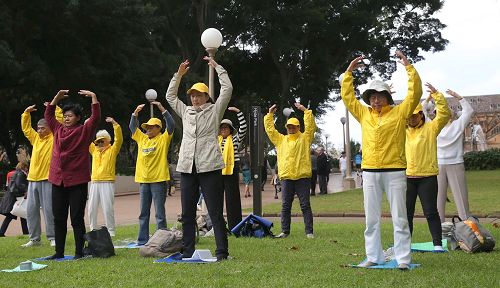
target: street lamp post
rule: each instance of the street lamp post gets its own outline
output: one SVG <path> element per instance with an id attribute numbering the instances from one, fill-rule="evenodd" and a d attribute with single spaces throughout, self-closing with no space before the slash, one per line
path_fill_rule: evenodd
<path id="1" fill-rule="evenodd" d="M 343 151 L 346 152 L 346 144 L 345 131 L 346 117 L 341 117 L 340 120 L 341 124 L 342 122 L 343 128 Z"/>
<path id="2" fill-rule="evenodd" d="M 212 59 L 215 59 L 215 54 L 222 43 L 223 38 L 221 32 L 214 28 L 208 28 L 202 33 L 201 38 L 202 45 L 205 47 L 207 52 Z M 214 68 L 209 65 L 209 95 L 215 102 L 214 87 Z"/>
<path id="3" fill-rule="evenodd" d="M 157 98 L 157 92 L 153 89 L 148 89 L 145 94 L 146 99 L 150 102 L 150 114 L 152 119 L 154 116 L 153 106 L 152 102 L 156 100 Z"/>
<path id="4" fill-rule="evenodd" d="M 327 134 L 325 134 L 325 149 L 327 156 L 328 154 L 328 141 L 329 135 Z"/>

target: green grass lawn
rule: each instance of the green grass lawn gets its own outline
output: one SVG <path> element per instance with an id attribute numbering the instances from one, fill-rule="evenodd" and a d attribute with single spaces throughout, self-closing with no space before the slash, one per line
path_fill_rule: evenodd
<path id="1" fill-rule="evenodd" d="M 0 273 L 0 287 L 216 287 L 406 287 L 500 287 L 500 275 L 496 271 L 500 264 L 498 248 L 493 252 L 470 255 L 460 251 L 439 254 L 427 253 L 413 253 L 413 262 L 423 264 L 420 268 L 411 271 L 354 269 L 347 266 L 361 261 L 364 257 L 363 224 L 335 224 L 321 223 L 319 219 L 315 225 L 315 239 L 306 239 L 303 232 L 304 226 L 300 223 L 292 223 L 292 235 L 285 239 L 247 239 L 230 237 L 229 241 L 230 253 L 233 259 L 221 263 L 207 264 L 175 264 L 153 263 L 153 259 L 139 257 L 137 250 L 127 249 L 116 249 L 117 256 L 106 259 L 88 259 L 66 262 L 37 262 L 48 264 L 47 268 L 37 271 L 25 273 Z M 27 249 L 19 246 L 27 241 L 26 236 L 0 238 L 0 269 L 12 269 L 22 261 L 52 254 L 53 250 L 45 241 L 44 246 Z M 431 241 L 426 224 L 416 224 L 415 228 L 414 241 L 419 242 Z M 136 238 L 137 226 L 118 227 L 117 239 Z M 386 223 L 382 225 L 384 248 L 392 242 L 392 226 Z M 214 240 L 202 238 L 197 247 L 214 250 Z M 68 235 L 67 254 L 72 254 L 74 247 L 72 235 Z M 500 239 L 500 230 L 487 223 L 486 227 L 495 235 L 496 239 Z M 273 231 L 279 231 L 279 227 L 275 227 Z"/>
<path id="2" fill-rule="evenodd" d="M 491 171 L 467 171 L 466 176 L 468 185 L 470 210 L 472 214 L 483 215 L 500 215 L 500 199 L 499 195 L 500 187 L 500 170 L 495 170 Z M 321 196 L 311 197 L 311 202 L 313 213 L 331 213 L 354 212 L 363 212 L 363 195 L 361 189 L 355 189 L 349 191 Z M 273 203 L 263 207 L 263 213 L 280 213 L 281 209 L 281 203 Z M 446 204 L 446 214 L 453 215 L 457 214 L 457 212 L 453 197 L 449 190 L 448 195 L 451 202 Z M 300 213 L 300 208 L 297 198 L 292 208 L 292 213 Z M 389 206 L 385 197 L 382 206 L 384 212 L 389 212 Z M 417 199 L 416 212 L 422 214 L 422 209 L 419 201 Z M 245 209 L 246 213 L 252 211 L 251 209 Z"/>

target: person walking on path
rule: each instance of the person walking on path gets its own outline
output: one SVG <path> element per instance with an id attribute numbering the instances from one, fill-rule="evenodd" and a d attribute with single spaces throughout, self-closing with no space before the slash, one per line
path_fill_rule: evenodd
<path id="1" fill-rule="evenodd" d="M 157 101 L 150 102 L 159 109 L 163 116 L 166 124 L 166 129 L 165 133 L 160 132 L 163 126 L 161 120 L 157 118 L 151 118 L 140 126 L 146 132 L 142 132 L 139 128 L 138 113 L 144 108 L 144 104 L 138 105 L 131 117 L 129 127 L 133 140 L 137 142 L 138 148 L 138 154 L 136 164 L 135 182 L 140 183 L 140 204 L 139 229 L 137 243 L 139 245 L 143 245 L 147 243 L 149 239 L 149 232 L 150 212 L 152 201 L 154 204 L 157 229 L 167 228 L 165 206 L 167 190 L 167 183 L 170 179 L 169 167 L 167 159 L 170 144 L 174 131 L 175 123 L 170 113 Z"/>
<path id="2" fill-rule="evenodd" d="M 55 247 L 55 240 L 54 221 L 52 199 L 52 184 L 48 181 L 49 175 L 49 171 L 53 150 L 53 134 L 46 120 L 42 118 L 37 123 L 37 130 L 32 129 L 31 112 L 36 111 L 36 104 L 26 108 L 21 117 L 21 125 L 23 133 L 32 146 L 31 168 L 28 174 L 27 212 L 27 223 L 30 234 L 29 240 L 23 247 L 39 246 L 41 243 L 41 229 L 40 206 L 44 215 L 46 236 L 49 241 L 51 246 Z M 61 112 L 59 107 L 56 107 L 56 118 L 61 121 L 60 116 Z"/>
<path id="3" fill-rule="evenodd" d="M 5 218 L 0 227 L 0 237 L 4 237 L 7 230 L 12 220 L 16 220 L 18 217 L 10 213 L 11 212 L 18 197 L 27 197 L 28 183 L 27 176 L 29 168 L 29 164 L 25 161 L 21 161 L 16 165 L 16 169 L 11 173 L 9 172 L 6 183 L 7 189 L 0 203 L 0 214 L 4 215 Z M 25 218 L 19 217 L 20 219 L 23 234 L 25 235 L 29 233 L 28 230 L 27 222 Z"/>
<path id="4" fill-rule="evenodd" d="M 67 230 L 67 222 L 68 212 L 70 212 L 71 224 L 73 228 L 75 243 L 75 259 L 83 258 L 83 252 L 85 228 L 84 215 L 88 192 L 88 183 L 90 179 L 90 155 L 87 149 L 91 143 L 99 122 L 101 114 L 100 106 L 96 94 L 87 90 L 80 90 L 78 94 L 92 99 L 91 107 L 92 111 L 91 117 L 86 120 L 84 124 L 80 124 L 83 115 L 81 106 L 77 104 L 68 104 L 63 107 L 63 115 L 64 119 L 62 124 L 58 122 L 55 116 L 56 105 L 63 99 L 68 97 L 69 90 L 60 90 L 46 108 L 44 116 L 49 128 L 53 131 L 54 139 L 52 158 L 50 163 L 49 180 L 52 184 L 52 204 L 55 228 L 55 254 L 48 259 L 64 258 L 64 254 Z"/>
<path id="5" fill-rule="evenodd" d="M 312 174 L 311 179 L 311 190 L 310 194 L 311 196 L 315 196 L 316 194 L 316 188 L 318 177 L 318 157 L 316 152 L 315 149 L 311 149 L 310 155 L 311 159 Z"/>
<path id="6" fill-rule="evenodd" d="M 474 111 L 469 102 L 464 98 L 452 90 L 447 90 L 446 93 L 458 100 L 462 108 L 462 113 L 455 121 L 453 116 L 450 117 L 450 121 L 446 124 L 437 137 L 437 157 L 439 172 L 437 179 L 438 183 L 438 192 L 437 205 L 441 222 L 445 222 L 445 208 L 448 186 L 452 192 L 460 219 L 467 219 L 470 215 L 469 211 L 468 192 L 465 174 L 465 169 L 463 155 L 463 133 L 471 118 Z M 424 107 L 429 107 L 429 99 L 424 100 Z"/>
<path id="7" fill-rule="evenodd" d="M 324 195 L 328 194 L 327 187 L 328 182 L 327 180 L 330 172 L 328 158 L 323 147 L 319 147 L 317 150 L 318 157 L 317 162 L 318 160 L 317 166 L 318 164 L 318 178 L 319 182 L 320 192 L 319 194 Z"/>
<path id="8" fill-rule="evenodd" d="M 229 107 L 228 110 L 231 111 L 236 112 L 239 122 L 238 132 L 234 135 L 235 129 L 230 119 L 223 119 L 220 124 L 218 140 L 223 158 L 225 167 L 222 171 L 224 185 L 227 219 L 229 231 L 242 221 L 242 212 L 239 185 L 239 174 L 240 158 L 238 153 L 240 146 L 244 139 L 247 129 L 247 127 L 244 115 L 237 107 Z"/>
<path id="9" fill-rule="evenodd" d="M 363 105 L 356 99 L 353 83 L 353 72 L 362 62 L 363 56 L 355 58 L 350 64 L 341 81 L 341 97 L 348 110 L 361 125 L 362 131 L 362 149 L 364 156 L 362 161 L 364 206 L 366 220 L 365 241 L 365 248 L 368 260 L 359 265 L 366 267 L 376 265 L 385 261 L 381 242 L 381 204 L 383 191 L 387 194 L 390 207 L 394 231 L 394 245 L 395 257 L 400 269 L 408 270 L 411 259 L 410 251 L 411 239 L 408 223 L 406 207 L 406 186 L 405 131 L 407 119 L 411 116 L 417 105 L 422 94 L 421 80 L 417 72 L 401 51 L 395 53 L 400 59 L 399 63 L 403 64 L 408 74 L 408 94 L 401 104 L 394 106 L 390 88 L 387 84 L 379 80 L 375 80 L 370 83 L 369 87 L 362 95 L 362 99 L 369 107 Z"/>
<path id="10" fill-rule="evenodd" d="M 218 261 L 225 260 L 229 256 L 227 234 L 223 215 L 224 195 L 224 189 L 221 171 L 225 166 L 218 141 L 219 128 L 226 109 L 231 98 L 233 87 L 225 69 L 208 56 L 203 58 L 216 70 L 221 87 L 219 96 L 215 102 L 209 97 L 216 97 L 208 94 L 208 87 L 203 83 L 195 83 L 187 92 L 191 102 L 191 106 L 184 104 L 177 96 L 179 85 L 182 78 L 189 69 L 189 60 L 182 62 L 171 80 L 166 94 L 166 98 L 169 104 L 182 120 L 183 126 L 183 135 L 178 159 L 177 171 L 181 173 L 181 192 L 183 243 L 183 257 L 191 257 L 195 250 L 195 222 L 197 203 L 200 194 L 199 190 L 200 186 L 213 225 L 216 243 L 216 249 L 215 253 Z"/>
<path id="11" fill-rule="evenodd" d="M 249 186 L 251 182 L 251 171 L 250 156 L 248 153 L 247 147 L 245 147 L 240 162 L 241 160 L 241 164 L 244 186 L 244 198 L 251 197 Z"/>
<path id="12" fill-rule="evenodd" d="M 115 236 L 114 202 L 115 190 L 115 180 L 116 160 L 123 142 L 122 130 L 119 124 L 111 117 L 107 117 L 105 121 L 113 125 L 114 135 L 114 141 L 111 145 L 111 135 L 105 130 L 99 130 L 96 135 L 96 138 L 89 147 L 89 151 L 92 157 L 92 170 L 90 187 L 89 191 L 88 208 L 88 213 L 90 224 L 90 230 L 97 229 L 97 221 L 98 207 L 101 206 L 104 215 L 106 226 L 111 236 Z"/>
<path id="13" fill-rule="evenodd" d="M 424 214 L 426 218 L 434 246 L 435 252 L 443 252 L 442 241 L 442 230 L 437 205 L 438 186 L 437 177 L 438 172 L 437 155 L 437 137 L 442 128 L 446 125 L 450 117 L 450 112 L 445 99 L 443 95 L 439 92 L 430 84 L 426 83 L 430 93 L 436 104 L 436 117 L 431 121 L 426 121 L 421 104 L 419 104 L 408 120 L 408 126 L 406 130 L 406 150 L 407 168 L 406 172 L 407 178 L 406 203 L 410 233 L 413 234 L 413 221 L 417 196 L 420 200 Z"/>
<path id="14" fill-rule="evenodd" d="M 296 118 L 289 118 L 286 124 L 287 135 L 283 135 L 277 131 L 274 125 L 274 114 L 276 110 L 276 104 L 270 107 L 268 112 L 264 118 L 264 124 L 265 130 L 270 140 L 276 148 L 277 153 L 278 171 L 278 176 L 281 180 L 282 186 L 281 233 L 275 237 L 282 238 L 288 237 L 290 233 L 291 212 L 294 196 L 298 196 L 304 219 L 306 238 L 314 238 L 313 229 L 313 217 L 310 202 L 310 190 L 312 170 L 311 168 L 310 151 L 316 127 L 312 111 L 307 109 L 301 103 L 295 103 L 295 107 L 304 113 L 304 132 L 300 132 L 300 121 Z"/>

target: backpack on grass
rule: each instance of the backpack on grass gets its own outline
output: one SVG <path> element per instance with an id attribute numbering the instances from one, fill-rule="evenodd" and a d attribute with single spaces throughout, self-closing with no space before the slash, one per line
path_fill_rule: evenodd
<path id="1" fill-rule="evenodd" d="M 105 226 L 103 226 L 98 229 L 95 229 L 85 234 L 84 237 L 86 244 L 84 250 L 84 255 L 90 255 L 93 257 L 103 258 L 107 258 L 115 255 L 114 246 L 109 232 Z"/>
<path id="2" fill-rule="evenodd" d="M 170 229 L 163 228 L 157 230 L 145 245 L 139 248 L 139 255 L 145 257 L 165 257 L 173 253 L 180 252 L 183 246 L 182 236 L 183 237 L 182 231 L 175 229 L 170 230 Z"/>
<path id="3" fill-rule="evenodd" d="M 480 225 L 478 219 L 474 217 L 470 217 L 463 221 L 459 216 L 455 216 L 452 218 L 453 226 L 451 232 L 452 236 L 456 242 L 458 247 L 455 249 L 460 249 L 468 253 L 485 252 L 492 251 L 495 245 L 495 240 L 491 233 L 485 228 Z M 454 220 L 457 218 L 459 221 Z"/>

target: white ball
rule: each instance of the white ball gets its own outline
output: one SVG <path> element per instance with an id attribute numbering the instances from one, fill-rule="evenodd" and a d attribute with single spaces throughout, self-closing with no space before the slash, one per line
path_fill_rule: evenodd
<path id="1" fill-rule="evenodd" d="M 202 33 L 201 38 L 202 45 L 206 48 L 217 48 L 221 45 L 223 40 L 222 35 L 220 31 L 214 28 L 208 28 Z"/>

